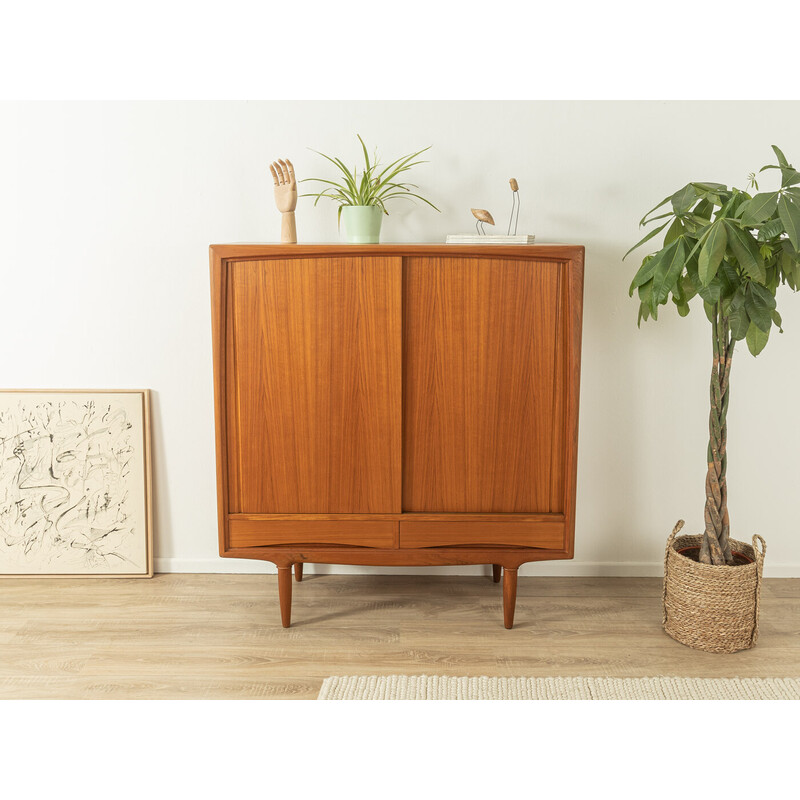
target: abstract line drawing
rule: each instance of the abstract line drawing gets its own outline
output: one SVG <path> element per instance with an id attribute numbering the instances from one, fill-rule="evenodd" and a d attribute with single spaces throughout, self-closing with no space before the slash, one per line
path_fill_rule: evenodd
<path id="1" fill-rule="evenodd" d="M 151 575 L 147 439 L 147 392 L 22 392 L 4 391 L 0 393 L 0 574 L 98 575 Z"/>

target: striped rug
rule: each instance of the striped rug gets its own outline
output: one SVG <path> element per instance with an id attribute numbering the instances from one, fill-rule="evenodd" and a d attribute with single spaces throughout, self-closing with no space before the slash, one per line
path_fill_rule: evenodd
<path id="1" fill-rule="evenodd" d="M 800 678 L 690 678 L 668 677 L 618 678 L 598 677 L 487 677 L 409 676 L 392 675 L 388 676 L 350 676 L 328 677 L 324 681 L 317 699 L 322 700 L 800 700 Z"/>

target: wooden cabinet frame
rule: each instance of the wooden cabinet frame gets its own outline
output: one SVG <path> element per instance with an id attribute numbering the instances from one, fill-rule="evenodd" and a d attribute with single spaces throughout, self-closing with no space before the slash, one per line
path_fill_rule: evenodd
<path id="1" fill-rule="evenodd" d="M 503 246 L 395 245 L 213 245 L 210 249 L 216 436 L 219 551 L 222 557 L 268 560 L 278 567 L 282 620 L 285 627 L 290 623 L 292 565 L 299 581 L 304 562 L 380 566 L 405 566 L 493 564 L 495 580 L 499 580 L 499 566 L 504 570 L 504 621 L 507 628 L 513 625 L 517 570 L 524 562 L 573 558 L 574 544 L 584 247 L 561 245 Z M 554 368 L 553 433 L 549 480 L 551 508 L 533 513 L 420 511 L 383 513 L 260 513 L 260 509 L 230 509 L 231 477 L 229 473 L 229 388 L 235 354 L 232 340 L 231 271 L 243 262 L 284 262 L 294 259 L 316 260 L 357 258 L 398 259 L 404 272 L 407 261 L 464 259 L 467 266 L 487 260 L 517 264 L 542 262 L 558 270 Z"/>

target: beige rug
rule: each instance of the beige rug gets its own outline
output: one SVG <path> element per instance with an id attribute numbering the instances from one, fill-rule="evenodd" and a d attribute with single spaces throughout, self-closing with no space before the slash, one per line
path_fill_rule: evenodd
<path id="1" fill-rule="evenodd" d="M 704 678 L 648 677 L 641 678 L 487 677 L 406 676 L 391 675 L 387 676 L 346 676 L 325 678 L 317 700 L 800 700 L 800 678 Z"/>

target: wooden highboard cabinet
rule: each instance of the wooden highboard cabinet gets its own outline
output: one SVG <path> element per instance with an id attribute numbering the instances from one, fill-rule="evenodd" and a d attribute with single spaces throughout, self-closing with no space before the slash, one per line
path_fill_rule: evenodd
<path id="1" fill-rule="evenodd" d="M 227 557 L 269 560 L 277 565 L 282 625 L 290 626 L 292 566 L 299 581 L 305 562 L 365 565 L 425 565 L 492 564 L 495 582 L 502 568 L 505 627 L 513 626 L 517 570 L 523 562 L 573 557 L 584 247 L 561 245 L 505 246 L 399 245 L 214 245 L 210 248 L 220 555 Z"/>

